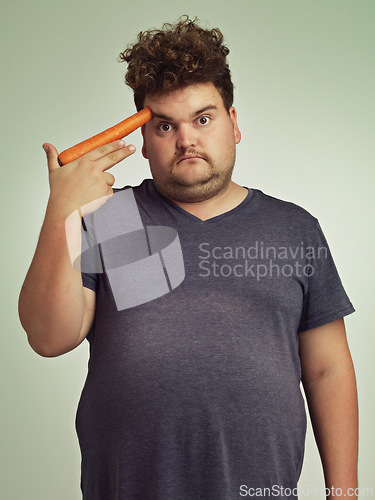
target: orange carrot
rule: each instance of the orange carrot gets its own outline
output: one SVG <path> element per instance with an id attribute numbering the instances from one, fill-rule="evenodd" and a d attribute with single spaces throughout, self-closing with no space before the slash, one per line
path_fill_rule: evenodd
<path id="1" fill-rule="evenodd" d="M 62 152 L 58 157 L 59 162 L 61 166 L 74 160 L 91 151 L 96 148 L 126 136 L 144 124 L 152 118 L 151 108 L 147 107 L 110 128 Z"/>

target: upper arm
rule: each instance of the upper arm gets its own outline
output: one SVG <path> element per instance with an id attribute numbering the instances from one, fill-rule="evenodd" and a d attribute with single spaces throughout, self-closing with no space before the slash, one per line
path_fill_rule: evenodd
<path id="1" fill-rule="evenodd" d="M 84 316 L 79 338 L 79 343 L 81 343 L 86 337 L 92 327 L 95 315 L 96 299 L 96 293 L 92 290 L 86 287 L 83 287 L 84 305 Z"/>
<path id="2" fill-rule="evenodd" d="M 352 361 L 347 341 L 344 320 L 345 319 L 342 318 L 319 327 L 308 330 L 299 334 L 299 350 L 302 374 L 302 381 L 305 385 L 323 374 L 336 369 L 348 368 L 352 369 Z"/>

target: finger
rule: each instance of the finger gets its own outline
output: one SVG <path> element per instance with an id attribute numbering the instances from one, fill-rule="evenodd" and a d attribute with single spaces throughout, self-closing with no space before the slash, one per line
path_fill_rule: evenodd
<path id="1" fill-rule="evenodd" d="M 48 143 L 44 143 L 42 146 L 46 153 L 47 159 L 48 168 L 49 172 L 51 172 L 60 168 L 60 165 L 58 161 L 58 152 L 54 146 L 52 144 Z"/>
<path id="2" fill-rule="evenodd" d="M 110 152 L 104 156 L 99 159 L 95 162 L 102 171 L 108 170 L 109 169 L 131 155 L 135 152 L 135 147 L 132 145 L 130 145 Z"/>
<path id="3" fill-rule="evenodd" d="M 124 148 L 125 146 L 125 141 L 123 140 L 117 140 L 110 143 L 101 146 L 97 148 L 96 148 L 85 155 L 87 158 L 94 161 L 100 159 L 105 156 L 112 153 L 112 152 L 117 151 Z"/>
<path id="4" fill-rule="evenodd" d="M 111 174 L 108 172 L 104 172 L 106 182 L 109 186 L 113 186 L 115 182 L 115 177 Z"/>

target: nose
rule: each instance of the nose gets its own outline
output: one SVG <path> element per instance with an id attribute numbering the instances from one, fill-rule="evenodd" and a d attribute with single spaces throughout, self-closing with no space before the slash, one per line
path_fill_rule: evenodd
<path id="1" fill-rule="evenodd" d="M 177 148 L 182 149 L 187 149 L 190 147 L 195 147 L 197 140 L 197 133 L 192 125 L 188 124 L 181 124 L 178 128 L 176 136 L 176 142 Z"/>

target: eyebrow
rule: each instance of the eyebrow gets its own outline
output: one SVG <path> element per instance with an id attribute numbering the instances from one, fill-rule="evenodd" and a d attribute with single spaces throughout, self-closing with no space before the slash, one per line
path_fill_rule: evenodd
<path id="1" fill-rule="evenodd" d="M 217 110 L 217 106 L 215 105 L 208 105 L 191 114 L 191 118 L 194 118 L 203 113 L 209 110 Z M 153 112 L 153 117 L 165 120 L 166 121 L 173 122 L 174 120 L 173 118 L 167 115 L 161 113 Z"/>

